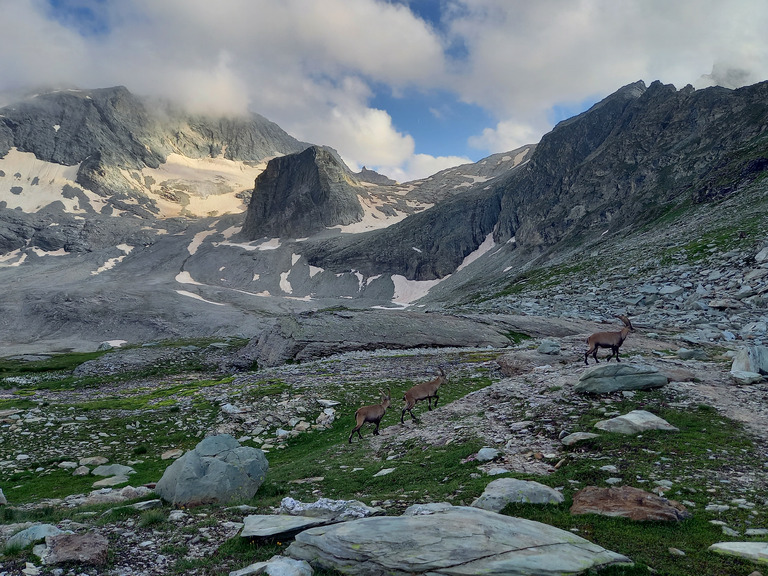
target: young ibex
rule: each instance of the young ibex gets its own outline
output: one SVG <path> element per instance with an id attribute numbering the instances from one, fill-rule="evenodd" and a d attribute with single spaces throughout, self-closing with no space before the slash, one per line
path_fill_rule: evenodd
<path id="1" fill-rule="evenodd" d="M 432 398 L 434 398 L 436 408 L 439 398 L 438 391 L 441 385 L 445 384 L 447 380 L 447 376 L 441 367 L 438 367 L 440 375 L 434 379 L 428 382 L 419 384 L 409 389 L 404 395 L 405 406 L 402 410 L 401 417 L 401 423 L 404 423 L 404 414 L 408 411 L 412 419 L 418 423 L 418 419 L 413 415 L 412 410 L 417 401 L 428 400 L 428 409 L 432 411 Z"/>
<path id="2" fill-rule="evenodd" d="M 598 364 L 597 354 L 598 348 L 611 348 L 611 353 L 606 360 L 609 361 L 611 357 L 615 355 L 618 363 L 619 359 L 619 349 L 630 332 L 635 331 L 629 319 L 623 315 L 617 315 L 616 317 L 622 320 L 625 325 L 619 332 L 600 332 L 590 335 L 587 340 L 588 349 L 584 356 L 585 364 L 589 364 L 587 360 L 590 353 Z"/>
<path id="3" fill-rule="evenodd" d="M 352 431 L 349 437 L 349 443 L 351 443 L 354 433 L 357 432 L 360 439 L 362 440 L 362 436 L 360 430 L 364 423 L 370 422 L 375 424 L 374 435 L 378 435 L 380 423 L 391 403 L 391 393 L 390 389 L 386 395 L 380 389 L 381 395 L 381 401 L 379 404 L 363 406 L 357 410 L 355 414 L 356 426 Z"/>

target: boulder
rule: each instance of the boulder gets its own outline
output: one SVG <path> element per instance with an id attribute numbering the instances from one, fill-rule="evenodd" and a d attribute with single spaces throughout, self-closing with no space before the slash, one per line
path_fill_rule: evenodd
<path id="1" fill-rule="evenodd" d="M 622 363 L 606 364 L 608 363 L 587 368 L 581 375 L 578 382 L 574 387 L 574 392 L 600 394 L 628 390 L 642 390 L 661 387 L 667 384 L 668 380 L 666 376 L 662 374 L 654 366 L 628 363 Z"/>
<path id="2" fill-rule="evenodd" d="M 71 562 L 100 566 L 107 564 L 108 554 L 108 541 L 106 537 L 93 531 L 81 534 L 64 533 L 46 537 L 47 550 L 43 559 L 45 564 L 51 565 Z"/>
<path id="3" fill-rule="evenodd" d="M 172 463 L 166 470 L 155 488 L 155 492 L 163 499 L 175 505 L 193 506 L 210 503 L 228 503 L 252 498 L 264 480 L 268 467 L 267 459 L 262 451 L 254 448 L 241 446 L 235 438 L 228 434 L 206 437 L 193 449 Z"/>
<path id="4" fill-rule="evenodd" d="M 600 421 L 595 424 L 595 427 L 604 431 L 625 434 L 635 434 L 650 430 L 655 430 L 678 431 L 678 429 L 662 419 L 649 412 L 642 410 L 635 410 L 623 415 L 607 420 Z"/>
<path id="5" fill-rule="evenodd" d="M 6 549 L 18 547 L 19 548 L 25 548 L 31 544 L 45 540 L 47 537 L 64 533 L 60 529 L 55 526 L 48 524 L 36 524 L 15 534 L 8 539 L 5 544 Z"/>
<path id="6" fill-rule="evenodd" d="M 561 348 L 559 342 L 552 340 L 543 340 L 537 349 L 537 352 L 548 355 L 559 355 Z"/>
<path id="7" fill-rule="evenodd" d="M 282 498 L 279 513 L 294 516 L 300 516 L 325 519 L 330 522 L 335 522 L 377 515 L 384 515 L 384 509 L 377 507 L 370 507 L 360 501 L 352 500 L 334 500 L 322 497 L 313 503 L 302 503 L 290 497 Z"/>
<path id="8" fill-rule="evenodd" d="M 764 564 L 768 562 L 768 542 L 761 542 L 754 541 L 750 542 L 719 542 L 710 546 L 708 550 L 724 555 L 733 556 Z"/>
<path id="9" fill-rule="evenodd" d="M 599 435 L 594 433 L 584 432 L 577 432 L 564 436 L 561 440 L 562 444 L 566 446 L 570 446 L 579 442 L 599 437 Z"/>
<path id="10" fill-rule="evenodd" d="M 756 372 L 752 372 L 740 370 L 731 370 L 730 373 L 732 379 L 738 384 L 745 385 L 749 385 L 758 383 L 763 381 L 765 377 L 761 374 Z"/>
<path id="11" fill-rule="evenodd" d="M 555 574 L 579 574 L 613 564 L 631 564 L 630 559 L 592 543 L 570 532 L 527 519 L 510 517 L 472 507 L 449 507 L 430 512 L 411 515 L 374 517 L 305 530 L 297 535 L 295 540 L 286 550 L 285 554 L 295 559 L 309 561 L 317 568 L 342 571 L 348 575 L 427 574 L 431 576 L 470 574 L 548 576 Z"/>
<path id="12" fill-rule="evenodd" d="M 477 452 L 476 457 L 477 461 L 482 462 L 488 462 L 493 460 L 497 458 L 501 455 L 500 451 L 494 448 L 490 447 L 483 447 Z"/>
<path id="13" fill-rule="evenodd" d="M 628 486 L 602 488 L 594 486 L 588 486 L 573 495 L 573 504 L 570 510 L 572 515 L 589 514 L 595 514 L 607 516 L 619 516 L 638 521 L 679 521 L 691 516 L 684 506 L 676 502 L 636 488 Z"/>
<path id="14" fill-rule="evenodd" d="M 230 572 L 228 576 L 247 576 L 259 574 L 266 574 L 269 576 L 312 576 L 313 571 L 308 562 L 295 560 L 281 556 L 274 556 L 266 562 L 258 562 L 250 565 L 242 569 Z"/>
<path id="15" fill-rule="evenodd" d="M 768 347 L 762 346 L 741 347 L 737 352 L 732 363 L 731 372 L 748 372 L 768 375 Z"/>
<path id="16" fill-rule="evenodd" d="M 323 525 L 328 523 L 326 519 L 301 516 L 292 516 L 280 514 L 269 514 L 265 515 L 248 515 L 243 519 L 244 526 L 240 536 L 244 538 L 264 538 L 277 537 L 288 538 L 308 528 Z"/>
<path id="17" fill-rule="evenodd" d="M 534 481 L 527 481 L 510 478 L 500 478 L 489 483 L 481 496 L 474 501 L 470 506 L 494 512 L 500 512 L 506 505 L 511 503 L 558 504 L 564 501 L 563 495 L 552 488 Z"/>

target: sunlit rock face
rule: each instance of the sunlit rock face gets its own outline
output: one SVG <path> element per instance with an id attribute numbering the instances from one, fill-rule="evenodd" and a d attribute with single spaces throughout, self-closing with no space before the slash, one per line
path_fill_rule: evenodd
<path id="1" fill-rule="evenodd" d="M 257 178 L 243 229 L 244 236 L 251 239 L 263 237 L 297 237 L 306 236 L 332 226 L 353 224 L 362 220 L 364 213 L 358 197 L 358 190 L 363 194 L 362 185 L 330 151 L 314 146 L 300 153 L 274 159 L 269 162 L 265 171 Z"/>

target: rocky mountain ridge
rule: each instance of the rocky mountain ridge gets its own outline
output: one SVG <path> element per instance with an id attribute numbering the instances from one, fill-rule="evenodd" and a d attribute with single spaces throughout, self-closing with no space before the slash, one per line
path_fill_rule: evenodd
<path id="1" fill-rule="evenodd" d="M 257 336 L 276 315 L 302 313 L 340 306 L 360 310 L 376 307 L 465 314 L 505 305 L 506 292 L 532 289 L 544 303 L 552 295 L 526 279 L 549 276 L 580 286 L 583 280 L 562 272 L 569 269 L 599 285 L 614 286 L 612 275 L 643 284 L 697 237 L 714 239 L 718 254 L 739 247 L 747 260 L 760 250 L 766 233 L 760 214 L 765 204 L 766 83 L 740 89 L 676 90 L 668 85 L 637 83 L 624 88 L 586 112 L 559 125 L 538 144 L 445 171 L 424 180 L 402 184 L 372 183 L 353 173 L 327 148 L 314 147 L 314 158 L 299 170 L 303 151 L 273 160 L 288 171 L 276 171 L 270 185 L 274 207 L 254 227 L 243 210 L 250 193 L 240 194 L 237 208 L 211 210 L 207 218 L 192 217 L 193 212 L 216 207 L 205 199 L 234 197 L 231 183 L 226 193 L 219 190 L 229 155 L 253 139 L 234 129 L 231 145 L 179 131 L 174 148 L 146 147 L 131 160 L 146 167 L 120 174 L 159 193 L 140 202 L 117 192 L 106 197 L 76 183 L 81 167 L 47 163 L 13 145 L 1 160 L 0 259 L 5 286 L 13 286 L 3 304 L 3 343 L 15 350 L 26 345 L 51 349 L 98 346 L 100 341 L 144 341 L 188 334 Z M 282 213 L 295 175 L 316 173 L 319 165 L 334 166 L 335 179 L 350 184 L 346 200 L 323 222 L 312 203 L 286 220 Z M 112 103 L 110 122 L 134 112 L 133 100 L 119 88 L 95 95 Z M 135 133 L 128 129 L 127 151 L 112 153 L 107 145 L 101 156 L 121 156 L 139 145 L 144 123 L 139 109 Z M 212 180 L 201 185 L 201 165 L 178 153 L 181 149 L 214 165 Z M 260 173 L 268 165 L 238 160 L 239 178 Z M 91 111 L 94 95 L 65 95 Z M 312 218 L 324 224 L 306 239 L 303 229 Z M 212 134 L 228 134 L 224 119 Z M 627 304 L 613 297 L 603 299 L 613 307 Z M 597 298 L 591 313 L 609 307 Z M 14 123 L 2 117 L 6 137 Z M 30 170 L 12 172 L 22 159 Z M 150 168 L 171 148 L 164 164 Z M 639 262 L 629 263 L 623 254 L 634 254 Z M 46 115 L 41 130 L 57 117 Z M 596 254 L 604 266 L 590 264 Z M 269 217 L 281 222 L 270 230 Z"/>

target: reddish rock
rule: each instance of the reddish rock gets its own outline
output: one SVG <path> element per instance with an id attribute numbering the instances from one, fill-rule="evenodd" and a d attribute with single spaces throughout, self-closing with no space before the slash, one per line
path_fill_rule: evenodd
<path id="1" fill-rule="evenodd" d="M 619 516 L 638 521 L 679 521 L 691 516 L 684 506 L 676 502 L 639 489 L 628 486 L 601 488 L 594 486 L 589 486 L 574 494 L 570 513 L 576 515 L 589 513 L 610 516 Z"/>
<path id="2" fill-rule="evenodd" d="M 48 549 L 44 562 L 49 565 L 70 562 L 100 566 L 106 564 L 108 556 L 108 539 L 101 534 L 91 532 L 83 534 L 64 533 L 47 537 L 46 542 Z"/>

